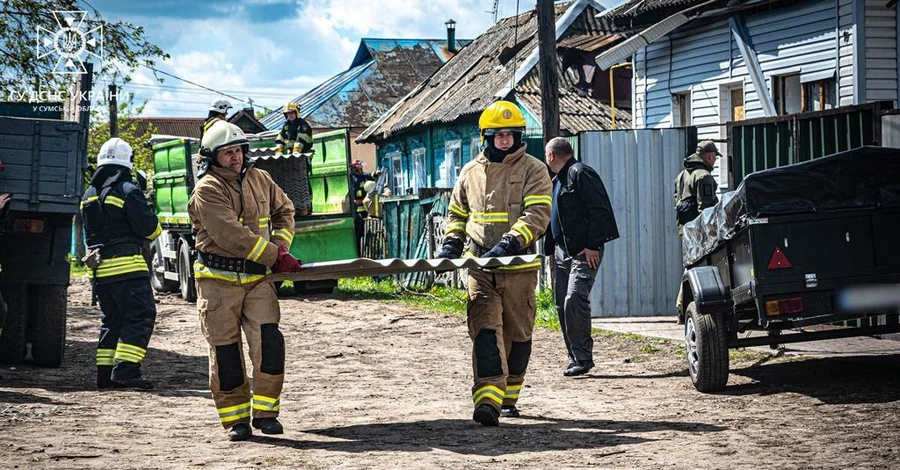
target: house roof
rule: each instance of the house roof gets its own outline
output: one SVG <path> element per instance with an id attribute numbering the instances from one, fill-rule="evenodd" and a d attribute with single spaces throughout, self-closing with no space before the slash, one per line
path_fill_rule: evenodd
<path id="1" fill-rule="evenodd" d="M 511 84 L 520 100 L 536 118 L 540 119 L 540 83 L 537 70 L 538 26 L 536 10 L 532 10 L 520 15 L 503 19 L 477 38 L 384 115 L 356 139 L 361 142 L 373 141 L 418 126 L 452 122 L 464 116 L 475 116 L 499 97 L 507 97 Z M 568 3 L 555 5 L 558 44 L 562 47 L 577 48 L 594 53 L 620 40 L 618 36 L 599 33 L 599 24 L 595 16 L 604 7 L 593 0 L 578 0 Z M 573 134 L 581 130 L 609 128 L 612 110 L 606 105 L 590 98 L 579 95 L 572 86 L 577 80 L 569 68 L 564 74 L 560 64 L 560 127 L 562 132 Z M 623 126 L 630 126 L 630 112 L 617 112 L 617 121 L 621 121 Z"/>
<path id="2" fill-rule="evenodd" d="M 128 119 L 136 122 L 136 133 L 140 135 L 146 132 L 152 123 L 153 129 L 153 134 L 160 134 L 185 137 L 195 138 L 199 139 L 201 131 L 205 118 L 179 118 L 157 117 L 137 117 Z"/>
<path id="3" fill-rule="evenodd" d="M 300 106 L 300 112 L 313 128 L 367 127 L 417 85 L 428 77 L 457 52 L 447 51 L 446 40 L 430 39 L 383 39 L 365 38 L 360 41 L 360 45 L 350 66 L 347 70 L 334 76 L 308 92 L 292 100 Z M 279 129 L 285 121 L 280 109 L 263 117 L 260 122 L 269 129 Z M 456 50 L 461 49 L 471 41 L 456 39 Z"/>

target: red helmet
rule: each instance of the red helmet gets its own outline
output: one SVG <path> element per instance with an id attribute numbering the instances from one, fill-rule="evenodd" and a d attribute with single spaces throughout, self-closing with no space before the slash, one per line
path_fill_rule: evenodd
<path id="1" fill-rule="evenodd" d="M 356 169 L 360 171 L 362 171 L 363 167 L 363 163 L 361 160 L 357 159 L 358 160 L 353 160 L 350 165 L 352 169 Z"/>

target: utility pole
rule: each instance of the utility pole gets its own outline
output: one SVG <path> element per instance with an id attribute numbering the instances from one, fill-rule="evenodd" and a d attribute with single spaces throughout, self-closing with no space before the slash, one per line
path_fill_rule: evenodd
<path id="1" fill-rule="evenodd" d="M 537 0 L 538 35 L 539 47 L 539 73 L 541 84 L 541 106 L 544 146 L 551 139 L 559 135 L 559 80 L 557 74 L 557 64 L 556 37 L 554 0 Z"/>
<path id="2" fill-rule="evenodd" d="M 111 83 L 108 87 L 109 118 L 110 119 L 109 124 L 110 138 L 118 137 L 117 114 L 117 86 Z"/>

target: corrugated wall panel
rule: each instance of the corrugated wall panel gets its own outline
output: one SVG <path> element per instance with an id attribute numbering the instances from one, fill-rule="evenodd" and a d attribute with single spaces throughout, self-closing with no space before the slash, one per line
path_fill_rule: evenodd
<path id="1" fill-rule="evenodd" d="M 855 104 L 854 99 L 854 73 L 853 69 L 854 61 L 854 46 L 853 7 L 852 5 L 854 0 L 838 0 L 838 28 L 840 41 L 839 46 L 838 93 L 840 106 L 847 106 Z"/>
<path id="2" fill-rule="evenodd" d="M 889 100 L 897 104 L 898 94 L 897 72 L 898 66 L 898 50 L 896 12 L 892 9 L 886 8 L 886 2 L 879 0 L 865 0 L 865 11 L 866 95 L 867 101 Z"/>
<path id="3" fill-rule="evenodd" d="M 582 161 L 597 170 L 603 180 L 611 199 L 621 238 L 606 245 L 604 258 L 591 294 L 592 316 L 641 316 L 666 315 L 674 313 L 676 289 L 682 273 L 681 248 L 673 213 L 673 180 L 681 169 L 686 147 L 687 133 L 685 129 L 644 129 L 583 133 L 579 135 Z"/>

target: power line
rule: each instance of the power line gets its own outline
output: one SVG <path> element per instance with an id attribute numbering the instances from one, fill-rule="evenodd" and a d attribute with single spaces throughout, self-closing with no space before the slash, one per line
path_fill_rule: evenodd
<path id="1" fill-rule="evenodd" d="M 160 70 L 150 65 L 146 64 L 141 64 L 145 67 L 153 71 L 170 77 L 195 86 L 233 99 L 241 103 L 246 102 L 242 99 L 237 97 L 230 94 L 219 91 L 197 83 L 177 76 L 173 74 Z M 272 112 L 272 110 L 262 106 L 259 107 L 263 108 L 267 112 Z"/>

